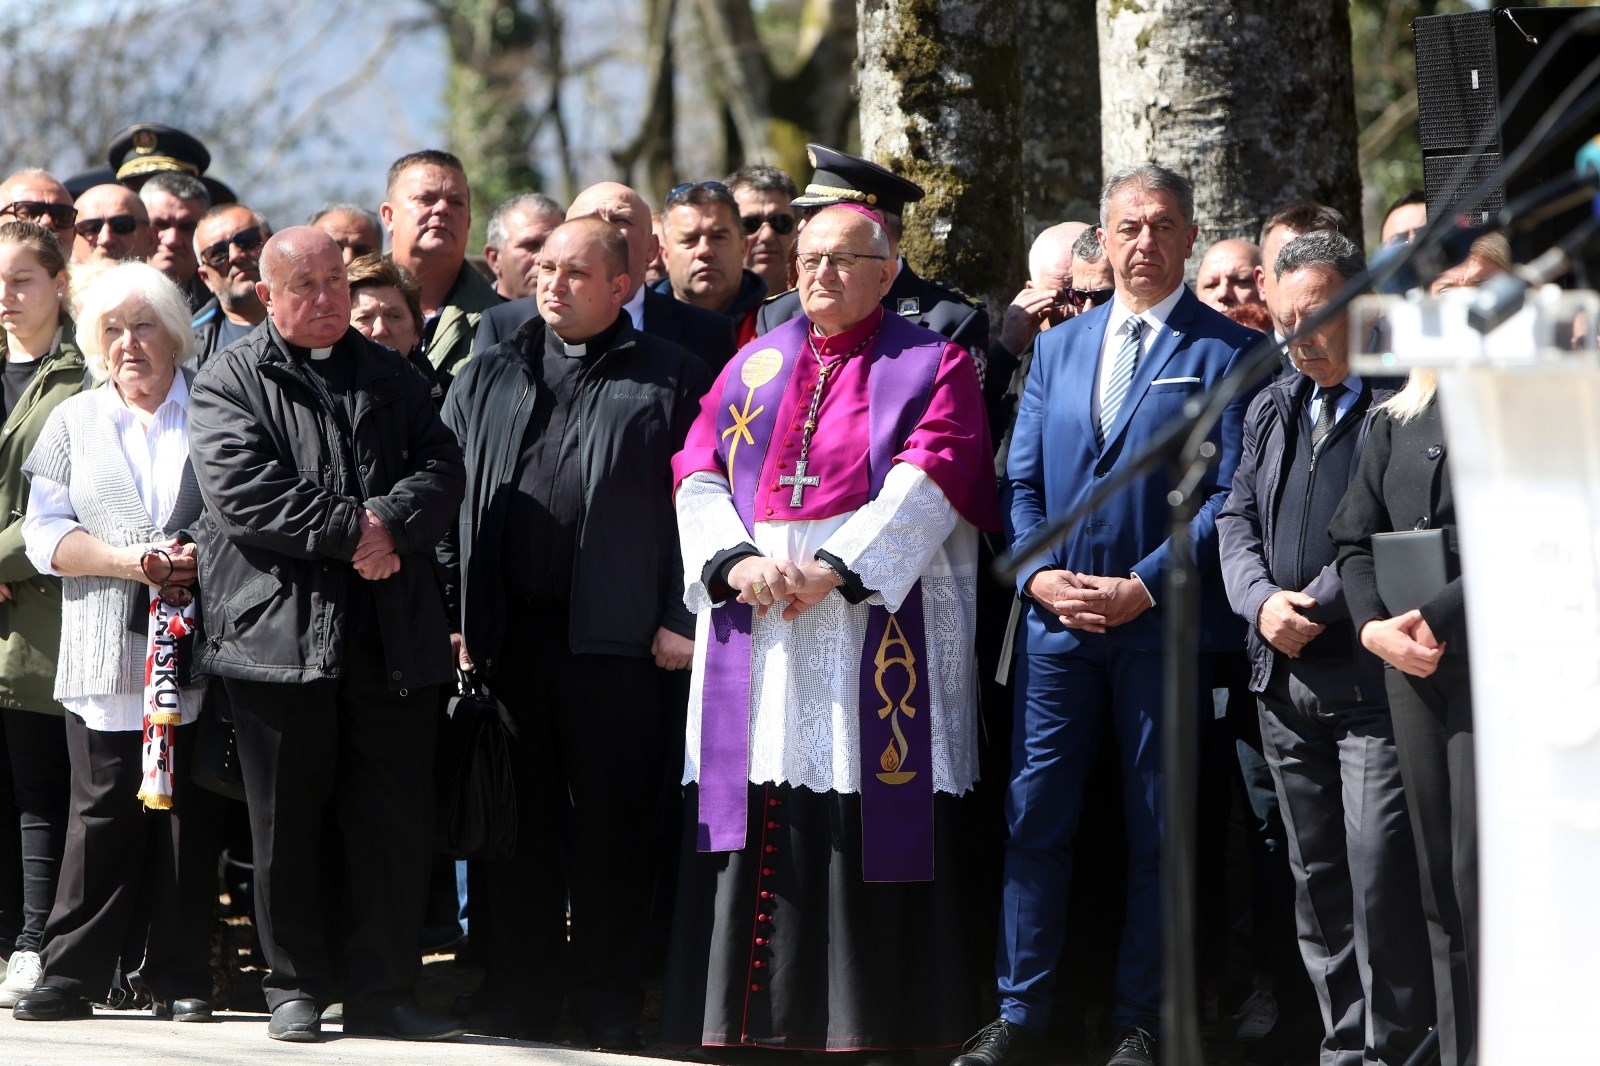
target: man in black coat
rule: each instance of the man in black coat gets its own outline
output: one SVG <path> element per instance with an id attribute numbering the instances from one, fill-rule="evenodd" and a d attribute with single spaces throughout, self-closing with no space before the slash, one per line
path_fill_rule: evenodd
<path id="1" fill-rule="evenodd" d="M 623 303 L 635 330 L 682 346 L 697 355 L 715 373 L 723 367 L 736 351 L 732 325 L 727 317 L 676 300 L 669 294 L 656 293 L 643 284 L 646 265 L 655 257 L 659 241 L 652 228 L 650 208 L 635 190 L 616 182 L 601 182 L 582 191 L 568 209 L 567 218 L 599 217 L 620 229 L 628 245 L 628 275 L 631 287 Z M 521 325 L 539 316 L 536 296 L 528 296 L 487 310 L 481 319 L 472 350 L 480 353 L 511 337 Z"/>
<path id="2" fill-rule="evenodd" d="M 1417 865 L 1381 662 L 1359 644 L 1326 530 L 1356 470 L 1375 402 L 1388 396 L 1349 371 L 1348 318 L 1343 312 L 1287 348 L 1299 373 L 1276 381 L 1255 399 L 1245 418 L 1242 453 L 1226 506 L 1217 519 L 1224 581 L 1232 608 L 1249 624 L 1250 689 L 1257 693 L 1263 754 L 1275 782 L 1295 885 L 1295 910 L 1300 950 L 1323 1017 L 1323 1062 L 1402 1062 L 1427 1033 L 1432 985 Z M 1312 231 L 1285 244 L 1274 264 L 1276 328 L 1286 337 L 1299 329 L 1365 267 L 1361 250 L 1336 231 Z"/>
<path id="3" fill-rule="evenodd" d="M 792 202 L 795 207 L 812 209 L 844 202 L 860 203 L 882 213 L 891 242 L 891 254 L 898 258 L 899 269 L 882 303 L 887 310 L 945 336 L 968 350 L 981 366 L 988 349 L 989 321 L 986 309 L 959 292 L 920 277 L 899 254 L 904 205 L 923 199 L 923 188 L 870 161 L 816 144 L 807 144 L 808 157 L 816 171 L 803 194 Z M 792 290 L 768 299 L 757 314 L 756 334 L 765 333 L 802 313 L 797 291 Z"/>
<path id="4" fill-rule="evenodd" d="M 206 509 L 196 526 L 205 631 L 197 668 L 223 679 L 233 714 L 254 839 L 257 930 L 269 969 L 263 983 L 271 1016 L 269 1038 L 301 1042 L 319 1039 L 319 1009 L 342 1000 L 345 1034 L 438 1040 L 462 1030 L 416 1007 L 412 992 L 420 971 L 417 946 L 431 852 L 432 772 L 438 686 L 452 677 L 447 626 L 433 550 L 456 517 L 464 489 L 460 447 L 435 414 L 427 381 L 402 357 L 349 327 L 350 297 L 341 251 L 330 237 L 304 226 L 274 235 L 261 252 L 259 291 L 269 321 L 212 357 L 195 381 L 190 406 L 190 449 Z M 330 947 L 328 885 L 342 882 L 342 961 Z M 325 870 L 325 834 L 331 826 L 340 830 L 342 870 Z"/>
<path id="5" fill-rule="evenodd" d="M 627 241 L 617 227 L 599 218 L 579 218 L 554 229 L 541 251 L 536 297 L 541 314 L 465 365 L 447 397 L 443 418 L 464 442 L 468 487 L 458 529 L 440 548 L 458 614 L 460 663 L 486 679 L 518 724 L 516 773 L 519 833 L 515 857 L 488 868 L 488 903 L 493 922 L 488 977 L 469 1025 L 476 1031 L 549 1040 L 566 1001 L 594 1047 L 637 1049 L 650 892 L 652 813 L 659 789 L 661 695 L 657 667 L 686 671 L 694 654 L 694 619 L 685 608 L 670 464 L 713 377 L 693 352 L 635 329 L 623 303 L 633 290 Z"/>

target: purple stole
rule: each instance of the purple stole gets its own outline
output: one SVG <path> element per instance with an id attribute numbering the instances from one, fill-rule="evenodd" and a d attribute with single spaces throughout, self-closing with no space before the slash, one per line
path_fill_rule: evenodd
<path id="1" fill-rule="evenodd" d="M 881 606 L 870 607 L 860 669 L 861 687 L 859 700 L 863 876 L 865 881 L 928 881 L 934 873 L 930 700 L 920 580 L 894 615 Z M 731 599 L 713 608 L 703 684 L 697 851 L 743 850 L 747 837 L 752 606 Z M 811 323 L 801 316 L 752 341 L 734 357 L 717 412 L 717 452 L 732 488 L 733 503 L 748 532 L 754 529 L 754 503 L 781 402 L 798 359 L 810 351 L 805 337 Z M 926 410 L 946 342 L 886 313 L 872 352 L 855 357 L 873 360 L 869 380 L 869 486 L 876 497 L 895 459 Z"/>

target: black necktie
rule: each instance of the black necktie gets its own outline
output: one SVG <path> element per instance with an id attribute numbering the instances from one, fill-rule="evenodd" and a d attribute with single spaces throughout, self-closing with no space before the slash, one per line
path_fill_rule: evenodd
<path id="1" fill-rule="evenodd" d="M 1320 405 L 1316 419 L 1312 429 L 1312 439 L 1313 451 L 1318 449 L 1333 427 L 1338 400 L 1347 389 L 1341 382 L 1321 389 L 1320 394 Z"/>

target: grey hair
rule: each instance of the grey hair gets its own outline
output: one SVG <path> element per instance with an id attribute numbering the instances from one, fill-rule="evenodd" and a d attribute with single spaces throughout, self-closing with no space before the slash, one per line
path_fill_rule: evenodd
<path id="1" fill-rule="evenodd" d="M 1274 276 L 1280 280 L 1285 274 L 1311 266 L 1321 265 L 1333 268 L 1346 282 L 1366 270 L 1366 261 L 1363 251 L 1348 238 L 1333 230 L 1315 230 L 1304 234 L 1287 243 L 1280 251 L 1274 265 Z"/>
<path id="2" fill-rule="evenodd" d="M 1075 241 L 1072 250 L 1075 261 L 1082 261 L 1087 263 L 1098 262 L 1105 256 L 1096 228 L 1091 226 L 1082 231 Z"/>
<path id="3" fill-rule="evenodd" d="M 130 301 L 137 300 L 149 307 L 175 346 L 174 363 L 180 366 L 194 356 L 196 343 L 188 301 L 173 282 L 157 269 L 139 261 L 123 261 L 95 274 L 77 301 L 77 343 L 95 380 L 104 381 L 109 375 L 103 334 L 106 318 Z"/>
<path id="4" fill-rule="evenodd" d="M 384 231 L 381 220 L 376 212 L 358 204 L 347 202 L 326 205 L 311 215 L 307 220 L 306 225 L 313 225 L 327 215 L 334 213 L 341 213 L 359 216 L 365 219 L 381 237 Z"/>
<path id="5" fill-rule="evenodd" d="M 506 238 L 505 219 L 511 212 L 521 209 L 526 209 L 536 214 L 554 215 L 565 221 L 566 209 L 551 197 L 539 192 L 525 192 L 514 195 L 499 205 L 489 219 L 486 230 L 486 244 L 498 252 L 503 250 Z"/>
<path id="6" fill-rule="evenodd" d="M 1185 224 L 1192 224 L 1194 216 L 1193 189 L 1191 183 L 1179 173 L 1153 163 L 1121 168 L 1105 180 L 1100 199 L 1100 223 L 1102 228 L 1110 230 L 1109 213 L 1110 201 L 1126 187 L 1136 187 L 1150 191 L 1169 193 L 1177 199 Z"/>
<path id="7" fill-rule="evenodd" d="M 162 192 L 180 200 L 202 202 L 208 209 L 211 205 L 210 192 L 199 178 L 180 171 L 158 171 L 150 176 L 143 184 L 139 191 L 140 198 L 149 207 L 149 193 Z"/>

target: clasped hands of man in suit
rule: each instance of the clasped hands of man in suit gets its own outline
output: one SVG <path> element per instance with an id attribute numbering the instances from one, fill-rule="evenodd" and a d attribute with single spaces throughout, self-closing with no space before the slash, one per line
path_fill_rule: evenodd
<path id="1" fill-rule="evenodd" d="M 1028 594 L 1062 620 L 1067 627 L 1100 633 L 1132 621 L 1154 604 L 1141 579 L 1135 577 L 1119 578 L 1085 574 L 1062 569 L 1045 569 L 1034 574 L 1027 584 Z"/>
<path id="2" fill-rule="evenodd" d="M 1306 645 L 1325 630 L 1325 626 L 1312 620 L 1301 613 L 1305 609 L 1317 607 L 1318 601 L 1307 593 L 1281 588 L 1264 602 L 1258 613 L 1256 627 L 1261 635 L 1273 648 L 1292 659 L 1299 659 Z"/>

